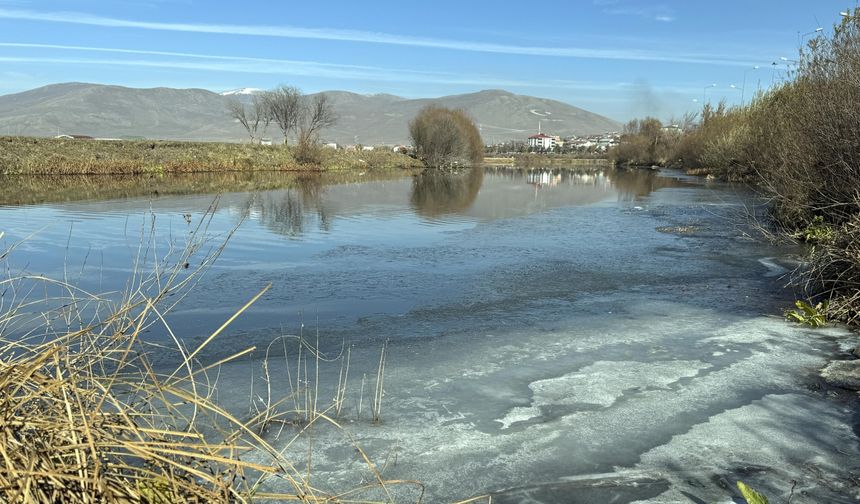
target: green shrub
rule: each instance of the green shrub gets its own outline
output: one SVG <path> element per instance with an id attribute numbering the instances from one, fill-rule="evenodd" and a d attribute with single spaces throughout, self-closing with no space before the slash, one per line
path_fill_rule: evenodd
<path id="1" fill-rule="evenodd" d="M 806 325 L 815 328 L 824 326 L 827 323 L 826 314 L 828 307 L 828 303 L 824 302 L 820 302 L 813 306 L 811 303 L 798 299 L 795 303 L 796 309 L 792 310 L 786 310 L 785 315 L 788 320 L 796 322 L 802 325 Z"/>
<path id="2" fill-rule="evenodd" d="M 748 504 L 769 504 L 768 499 L 764 495 L 757 492 L 743 483 L 739 481 L 737 485 L 742 495 Z"/>

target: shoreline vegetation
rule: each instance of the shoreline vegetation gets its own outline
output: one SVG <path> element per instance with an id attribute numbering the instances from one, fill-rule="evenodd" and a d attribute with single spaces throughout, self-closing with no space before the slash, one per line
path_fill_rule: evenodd
<path id="1" fill-rule="evenodd" d="M 191 173 L 274 171 L 310 172 L 315 171 L 356 171 L 424 168 L 421 162 L 404 154 L 381 149 L 349 151 L 316 146 L 313 157 L 304 153 L 301 160 L 296 158 L 298 147 L 273 146 L 234 143 L 139 140 L 104 141 L 23 137 L 0 137 L 0 175 L 157 175 Z M 306 161 L 308 157 L 314 158 L 312 162 Z"/>
<path id="2" fill-rule="evenodd" d="M 609 152 L 609 158 L 620 166 L 658 166 L 680 168 L 689 173 L 749 184 L 766 199 L 768 216 L 760 225 L 770 238 L 808 244 L 804 267 L 794 273 L 793 282 L 808 299 L 804 304 L 823 312 L 810 319 L 837 320 L 856 326 L 860 323 L 860 158 L 860 8 L 846 12 L 832 34 L 820 33 L 800 49 L 798 60 L 783 82 L 755 96 L 751 102 L 733 106 L 706 104 L 699 116 L 686 118 L 678 124 L 666 127 L 654 117 L 631 121 L 626 127 L 620 144 Z"/>
<path id="3" fill-rule="evenodd" d="M 277 172 L 308 173 L 368 174 L 395 173 L 428 168 L 423 162 L 402 152 L 375 149 L 371 151 L 349 151 L 319 147 L 320 159 L 315 163 L 301 162 L 295 159 L 291 147 L 242 143 L 159 140 L 78 140 L 35 137 L 0 137 L 0 176 L 23 178 L 30 176 L 48 178 L 108 176 L 117 180 L 133 177 L 156 177 L 189 174 L 229 174 Z M 486 156 L 479 164 L 486 166 L 605 168 L 614 165 L 610 159 L 561 154 L 526 153 L 509 156 Z M 235 180 L 241 185 L 241 176 L 237 175 Z"/>

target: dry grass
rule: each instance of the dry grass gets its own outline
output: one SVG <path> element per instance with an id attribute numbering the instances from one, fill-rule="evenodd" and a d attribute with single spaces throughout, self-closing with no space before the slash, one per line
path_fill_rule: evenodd
<path id="1" fill-rule="evenodd" d="M 860 324 L 860 214 L 834 230 L 832 238 L 818 241 L 815 245 L 811 257 L 812 263 L 807 269 L 803 270 L 800 279 L 807 292 L 818 293 L 820 297 L 828 302 L 827 314 L 828 318 L 841 320 L 853 325 Z"/>
<path id="2" fill-rule="evenodd" d="M 294 149 L 278 146 L 207 142 L 149 141 L 105 141 L 15 137 L 0 137 L 0 175 L 108 175 L 167 174 L 206 172 L 291 170 L 296 171 L 314 169 L 323 170 L 374 169 L 398 167 L 411 168 L 421 165 L 417 161 L 405 155 L 384 150 L 353 152 L 319 149 L 314 157 L 297 160 Z"/>
<path id="3" fill-rule="evenodd" d="M 196 284 L 204 270 L 217 258 L 223 247 L 206 248 L 211 210 L 191 229 L 183 246 L 158 253 L 154 231 L 143 237 L 135 263 L 139 266 L 123 293 L 93 294 L 76 287 L 70 280 L 13 272 L 8 262 L 16 245 L 0 252 L 0 262 L 7 273 L 0 286 L 0 501 L 14 503 L 47 502 L 162 503 L 185 502 L 250 502 L 257 499 L 308 502 L 368 502 L 391 501 L 390 486 L 412 486 L 419 502 L 424 489 L 417 482 L 387 481 L 365 453 L 355 445 L 371 476 L 367 483 L 338 495 L 312 486 L 310 463 L 305 468 L 286 454 L 290 447 L 317 423 L 341 427 L 317 401 L 319 390 L 308 386 L 308 359 L 298 361 L 304 373 L 289 396 L 277 399 L 271 396 L 244 421 L 222 408 L 215 399 L 219 366 L 249 355 L 255 348 L 247 348 L 215 363 L 201 364 L 205 349 L 268 290 L 268 286 L 251 299 L 197 347 L 188 349 L 168 324 L 168 316 Z M 300 397 L 306 402 L 292 410 L 306 415 L 285 446 L 274 447 L 263 434 L 275 419 L 284 418 L 283 405 Z M 381 412 L 384 349 L 374 399 L 374 417 Z M 172 357 L 176 365 L 166 368 L 154 364 L 153 355 Z M 170 346 L 146 336 L 157 329 L 169 337 Z M 343 374 L 336 397 L 344 397 L 347 377 Z M 319 384 L 319 360 L 317 356 L 315 382 Z M 153 265 L 150 273 L 141 273 L 144 265 Z M 288 489 L 273 494 L 271 488 Z M 345 430 L 344 442 L 352 442 Z M 188 270 L 188 263 L 200 265 Z"/>

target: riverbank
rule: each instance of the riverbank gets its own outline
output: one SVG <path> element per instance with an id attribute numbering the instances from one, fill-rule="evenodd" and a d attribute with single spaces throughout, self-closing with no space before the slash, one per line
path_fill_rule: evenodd
<path id="1" fill-rule="evenodd" d="M 314 163 L 303 163 L 296 160 L 294 147 L 271 146 L 231 143 L 163 141 L 89 140 L 22 137 L 0 137 L 0 175 L 127 175 L 265 171 L 332 171 L 398 169 L 418 169 L 424 166 L 419 161 L 403 154 L 380 149 L 371 151 L 349 151 L 319 148 L 314 153 Z"/>
<path id="2" fill-rule="evenodd" d="M 621 144 L 609 153 L 617 164 L 657 164 L 684 169 L 688 172 L 748 184 L 768 201 L 767 213 L 759 224 L 768 238 L 809 244 L 803 265 L 793 279 L 801 297 L 812 307 L 819 306 L 821 317 L 860 326 L 860 196 L 860 101 L 860 82 L 856 77 L 860 68 L 860 10 L 849 10 L 831 32 L 819 31 L 800 52 L 795 69 L 789 78 L 756 95 L 750 102 L 737 106 L 705 104 L 698 121 L 667 129 L 654 117 L 630 122 L 626 127 Z"/>

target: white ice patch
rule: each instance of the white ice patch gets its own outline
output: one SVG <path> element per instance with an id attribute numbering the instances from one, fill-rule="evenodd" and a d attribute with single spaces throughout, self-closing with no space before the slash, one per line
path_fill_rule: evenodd
<path id="1" fill-rule="evenodd" d="M 553 378 L 536 381 L 529 384 L 532 394 L 532 404 L 527 407 L 514 407 L 503 417 L 497 420 L 505 430 L 516 423 L 531 420 L 540 416 L 542 407 L 557 405 L 568 406 L 579 404 L 597 405 L 606 408 L 613 405 L 627 390 L 650 388 L 664 388 L 681 379 L 695 376 L 702 370 L 712 366 L 700 361 L 667 361 L 659 362 L 599 361 L 576 372 Z"/>
<path id="2" fill-rule="evenodd" d="M 758 260 L 759 264 L 760 263 L 768 269 L 768 272 L 763 276 L 770 277 L 775 277 L 780 276 L 788 272 L 788 270 L 782 266 L 776 263 L 774 257 L 766 257 Z"/>
<path id="3" fill-rule="evenodd" d="M 849 480 L 852 467 L 845 465 L 845 460 L 856 460 L 859 455 L 856 439 L 847 420 L 851 417 L 850 407 L 832 402 L 821 396 L 801 394 L 768 395 L 750 404 L 715 415 L 706 422 L 695 426 L 688 432 L 673 437 L 670 442 L 644 453 L 636 469 L 648 471 L 660 471 L 669 476 L 674 485 L 672 492 L 674 498 L 686 501 L 680 491 L 685 490 L 710 503 L 725 495 L 723 489 L 716 487 L 690 487 L 689 481 L 707 481 L 707 475 L 735 467 L 768 467 L 771 472 L 770 481 L 785 482 L 793 480 L 813 495 L 817 494 L 810 486 L 822 485 L 842 490 L 860 499 L 860 490 L 844 488 L 844 483 Z M 765 481 L 758 481 L 752 474 L 750 484 L 758 483 L 766 485 Z M 655 499 L 651 502 L 678 502 L 671 500 Z M 784 485 L 779 491 L 787 491 L 788 485 Z M 677 471 L 685 467 L 689 472 Z"/>
<path id="4" fill-rule="evenodd" d="M 506 429 L 517 423 L 529 421 L 540 416 L 540 408 L 536 406 L 531 406 L 527 407 L 516 407 L 512 409 L 501 419 L 497 419 L 496 421 L 502 424 L 502 429 Z"/>
<path id="5" fill-rule="evenodd" d="M 843 328 L 837 326 L 814 329 L 807 328 L 796 324 L 791 324 L 778 317 L 768 317 L 761 323 L 742 322 L 728 325 L 717 330 L 714 335 L 701 340 L 702 343 L 711 343 L 721 347 L 727 352 L 737 352 L 737 348 L 730 348 L 730 346 L 745 346 L 753 344 L 768 344 L 771 352 L 791 352 L 784 345 L 786 339 L 793 338 L 800 339 L 827 336 L 843 340 L 850 333 Z"/>

